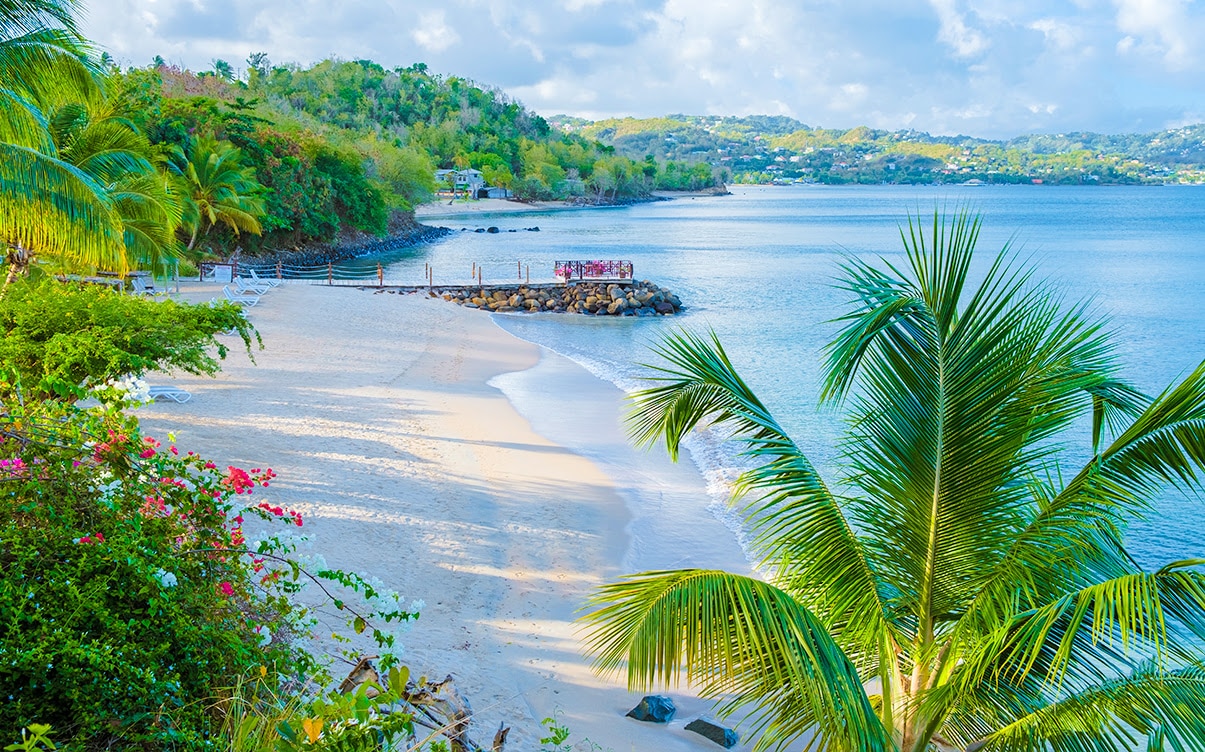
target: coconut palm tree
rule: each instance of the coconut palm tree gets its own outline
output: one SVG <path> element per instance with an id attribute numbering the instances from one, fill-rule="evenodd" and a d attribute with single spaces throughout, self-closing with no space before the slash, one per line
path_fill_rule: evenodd
<path id="1" fill-rule="evenodd" d="M 116 211 L 100 185 L 79 170 L 59 160 L 41 107 L 58 102 L 68 93 L 82 93 L 94 87 L 94 66 L 89 64 L 84 44 L 74 24 L 75 3 L 71 0 L 0 0 L 0 237 L 9 267 L 7 282 L 25 270 L 38 253 L 47 253 L 84 265 L 123 269 L 126 263 Z"/>
<path id="2" fill-rule="evenodd" d="M 633 690 L 688 679 L 728 710 L 745 709 L 760 750 L 815 732 L 821 747 L 838 750 L 1132 750 L 1145 735 L 1149 749 L 1205 750 L 1205 583 L 1200 560 L 1172 562 L 1152 572 L 1139 567 L 1123 546 L 1123 530 L 1169 486 L 1198 490 L 1205 461 L 1205 364 L 1152 399 L 1118 380 L 1109 336 L 1083 305 L 1068 309 L 1005 249 L 976 288 L 967 281 L 980 222 L 964 213 L 948 220 L 936 215 L 929 233 L 910 219 L 903 236 L 907 266 L 848 261 L 843 284 L 855 300 L 828 352 L 822 399 L 843 404 L 850 418 L 839 479 L 830 485 L 742 380 L 717 338 L 678 333 L 662 342 L 655 386 L 636 394 L 630 428 L 641 443 L 663 442 L 675 458 L 682 439 L 702 421 L 731 429 L 753 466 L 738 481 L 765 579 L 709 570 L 658 571 L 628 576 L 597 591 L 588 616 L 591 649 L 602 671 L 625 670 Z M 1093 426 L 1077 452 L 1072 449 L 1080 422 Z"/>
<path id="3" fill-rule="evenodd" d="M 182 226 L 187 197 L 179 183 L 169 171 L 169 161 L 162 149 L 151 144 L 145 135 L 126 115 L 125 104 L 113 98 L 93 97 L 86 102 L 69 104 L 58 109 L 50 119 L 50 128 L 60 159 L 76 167 L 102 186 L 122 224 L 122 238 L 128 259 L 145 268 L 158 268 L 165 259 L 181 257 L 185 248 L 176 233 Z"/>
<path id="4" fill-rule="evenodd" d="M 197 139 L 180 170 L 184 188 L 191 201 L 184 219 L 187 226 L 191 227 L 191 236 L 187 248 L 191 251 L 199 238 L 209 232 L 215 225 L 224 224 L 237 234 L 243 231 L 259 234 L 261 230 L 259 219 L 264 213 L 264 204 L 258 194 L 264 190 L 257 180 L 253 169 L 243 165 L 241 151 L 228 142 L 204 136 Z"/>

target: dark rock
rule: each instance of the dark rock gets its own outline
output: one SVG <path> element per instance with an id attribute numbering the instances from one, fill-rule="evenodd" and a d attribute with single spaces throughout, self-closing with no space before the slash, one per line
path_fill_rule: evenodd
<path id="1" fill-rule="evenodd" d="M 483 228 L 477 228 L 473 231 L 479 233 L 484 233 L 487 231 Z"/>
<path id="2" fill-rule="evenodd" d="M 534 226 L 526 229 L 530 232 L 539 232 L 540 228 L 538 226 Z"/>
<path id="3" fill-rule="evenodd" d="M 713 742 L 726 748 L 731 748 L 737 744 L 739 740 L 737 733 L 731 729 L 722 726 L 705 718 L 699 718 L 687 723 L 685 729 L 699 734 Z"/>
<path id="4" fill-rule="evenodd" d="M 629 711 L 626 715 L 639 721 L 658 723 L 667 723 L 673 719 L 676 708 L 671 698 L 659 695 L 651 695 L 644 697 L 636 707 Z"/>
<path id="5" fill-rule="evenodd" d="M 672 304 L 668 302 L 662 301 L 653 305 L 657 313 L 666 314 L 670 314 L 674 313 L 674 308 Z"/>
<path id="6" fill-rule="evenodd" d="M 495 234 L 500 232 L 499 228 L 495 226 L 491 226 L 486 229 L 486 232 Z"/>

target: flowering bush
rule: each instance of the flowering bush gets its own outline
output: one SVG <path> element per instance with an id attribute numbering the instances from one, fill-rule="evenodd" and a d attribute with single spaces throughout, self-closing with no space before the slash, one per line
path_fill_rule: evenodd
<path id="1" fill-rule="evenodd" d="M 116 410 L 85 411 L 47 401 L 28 408 L 10 407 L 0 418 L 0 728 L 16 729 L 36 722 L 53 726 L 55 737 L 74 749 L 195 747 L 220 732 L 222 702 L 242 675 L 264 676 L 291 692 L 315 691 L 331 681 L 325 663 L 309 651 L 309 633 L 317 621 L 314 607 L 302 605 L 295 596 L 307 582 L 317 584 L 354 632 L 373 637 L 386 667 L 396 662 L 396 629 L 416 615 L 393 593 L 362 576 L 329 569 L 319 561 L 310 566 L 297 553 L 304 540 L 292 533 L 305 524 L 300 513 L 259 498 L 274 476 L 270 469 L 221 468 L 193 453 L 139 434 L 135 421 Z M 252 544 L 245 537 L 252 526 L 259 537 Z"/>

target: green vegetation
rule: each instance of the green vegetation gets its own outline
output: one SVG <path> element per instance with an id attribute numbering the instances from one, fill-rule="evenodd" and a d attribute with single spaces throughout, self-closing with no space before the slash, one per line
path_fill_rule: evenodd
<path id="1" fill-rule="evenodd" d="M 860 127 L 847 130 L 812 128 L 786 117 L 732 117 L 675 115 L 663 118 L 605 120 L 594 122 L 559 115 L 551 121 L 564 130 L 608 143 L 627 156 L 653 155 L 656 159 L 706 166 L 739 183 L 801 182 L 835 184 L 866 183 L 957 183 L 973 180 L 996 183 L 1101 184 L 1182 182 L 1197 183 L 1205 181 L 1205 126 L 1191 126 L 1156 133 L 1112 136 L 1086 133 L 1023 136 L 1003 142 L 959 136 L 938 138 L 918 131 L 886 131 Z"/>
<path id="2" fill-rule="evenodd" d="M 91 389 L 103 387 L 106 383 L 156 370 L 176 369 L 197 374 L 215 374 L 229 350 L 215 335 L 228 331 L 237 333 L 250 355 L 253 338 L 259 338 L 238 307 L 228 303 L 211 307 L 145 299 L 117 293 L 101 287 L 63 285 L 53 281 L 21 282 L 14 284 L 0 303 L 0 363 L 6 383 L 0 383 L 0 400 L 24 399 L 81 398 Z"/>
<path id="3" fill-rule="evenodd" d="M 625 669 L 633 690 L 688 679 L 728 710 L 745 709 L 761 750 L 817 729 L 826 748 L 922 752 L 935 746 L 974 750 L 1132 750 L 1147 738 L 1147 749 L 1197 749 L 1205 737 L 1205 577 L 1199 560 L 1172 562 L 1155 571 L 1142 571 L 1123 547 L 1123 530 L 1169 486 L 1200 492 L 1205 468 L 1205 363 L 1155 398 L 1143 395 L 1118 378 L 1108 331 L 1080 305 L 1068 310 L 1004 249 L 977 287 L 967 282 L 980 221 L 964 214 L 950 220 L 935 216 L 931 232 L 910 221 L 902 233 L 909 261 L 903 270 L 848 261 L 842 285 L 855 299 L 829 349 L 823 399 L 847 405 L 849 424 L 841 477 L 826 481 L 740 377 L 718 341 L 680 332 L 663 342 L 654 386 L 635 395 L 632 434 L 645 445 L 663 441 L 673 456 L 694 426 L 712 421 L 732 430 L 753 465 L 738 482 L 766 579 L 702 570 L 646 572 L 600 588 L 593 601 L 591 647 L 602 670 Z M 1090 436 L 1067 436 L 1079 422 L 1092 424 Z"/>

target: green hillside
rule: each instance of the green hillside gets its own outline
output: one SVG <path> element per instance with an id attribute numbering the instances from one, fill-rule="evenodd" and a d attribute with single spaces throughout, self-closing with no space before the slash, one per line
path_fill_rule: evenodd
<path id="1" fill-rule="evenodd" d="M 557 115 L 549 120 L 565 131 L 614 146 L 617 152 L 637 160 L 651 154 L 658 159 L 708 165 L 736 182 L 900 183 L 954 183 L 976 180 L 992 183 L 1116 184 L 1125 183 L 1202 182 L 1205 178 L 1205 124 L 1146 134 L 1108 135 L 1085 133 L 1022 136 L 1002 142 L 961 136 L 934 136 L 918 131 L 889 131 L 860 127 L 846 130 L 813 128 L 787 117 L 730 117 L 673 115 L 659 118 L 589 121 Z"/>

